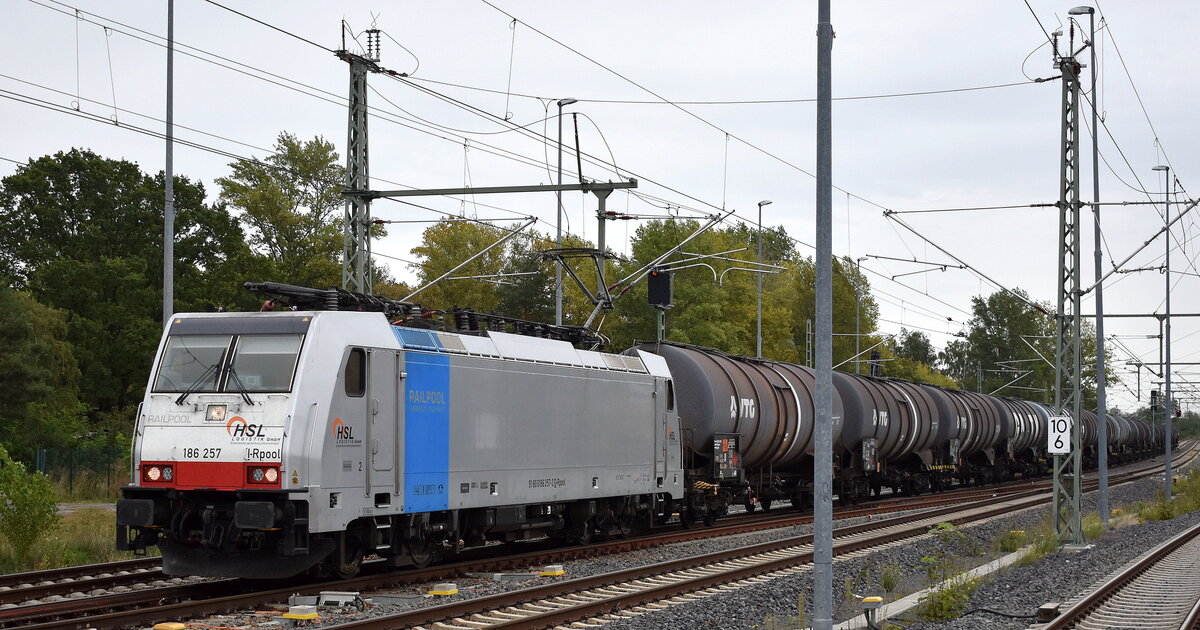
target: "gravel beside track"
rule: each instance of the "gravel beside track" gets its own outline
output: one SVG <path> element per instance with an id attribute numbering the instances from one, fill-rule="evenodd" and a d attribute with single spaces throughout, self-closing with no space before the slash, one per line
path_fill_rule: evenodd
<path id="1" fill-rule="evenodd" d="M 1039 605 L 1049 602 L 1065 603 L 1091 588 L 1100 580 L 1183 530 L 1200 522 L 1200 510 L 1166 521 L 1154 521 L 1119 528 L 1101 537 L 1093 547 L 1077 553 L 1059 553 L 1050 555 L 1034 565 L 1002 571 L 979 587 L 965 609 L 969 613 L 953 621 L 944 623 L 920 623 L 909 626 L 909 630 L 968 630 L 985 626 L 992 630 L 1022 630 L 1033 623 L 1035 619 L 1011 619 L 986 612 L 970 612 L 982 608 L 1013 614 L 1033 615 Z M 1110 501 L 1113 505 L 1140 500 L 1152 500 L 1163 485 L 1161 480 L 1152 481 L 1146 480 L 1129 487 L 1113 489 Z M 1086 509 L 1094 509 L 1094 495 L 1085 496 Z"/>
<path id="2" fill-rule="evenodd" d="M 987 608 L 1011 614 L 1032 615 L 1040 605 L 1049 601 L 1065 602 L 1112 571 L 1200 519 L 1200 511 L 1173 520 L 1122 527 L 1100 539 L 1094 547 L 1083 552 L 1053 554 L 1032 566 L 1004 570 L 992 576 L 977 590 L 965 610 Z M 720 628 L 725 629 L 785 628 L 804 627 L 811 621 L 811 602 L 807 602 L 803 626 L 797 614 L 801 593 L 811 593 L 812 579 L 810 570 L 795 575 L 750 586 L 604 626 L 611 630 Z M 887 595 L 879 583 L 884 567 L 903 573 L 899 588 L 885 598 L 889 601 L 925 587 L 921 559 L 937 551 L 937 542 L 928 535 L 912 541 L 834 563 L 835 620 L 839 622 L 862 614 L 853 595 Z M 1009 529 L 1033 529 L 1047 517 L 1047 508 L 1039 507 L 960 529 L 967 537 L 954 546 L 964 570 L 993 559 L 992 542 Z M 990 629 L 1011 630 L 1025 629 L 1032 619 L 1011 619 L 979 611 L 948 623 L 938 624 L 899 619 L 910 630 L 954 629 L 973 630 L 986 626 Z M 1146 480 L 1110 489 L 1110 505 L 1114 506 L 1152 500 L 1162 485 L 1161 481 Z M 1094 510 L 1094 492 L 1084 496 L 1084 510 Z M 969 556 L 981 550 L 985 555 Z"/>

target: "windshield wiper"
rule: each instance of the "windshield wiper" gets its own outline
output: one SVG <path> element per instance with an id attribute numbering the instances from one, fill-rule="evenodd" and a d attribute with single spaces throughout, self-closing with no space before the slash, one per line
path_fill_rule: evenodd
<path id="1" fill-rule="evenodd" d="M 246 388 L 241 380 L 232 364 L 230 364 L 229 375 L 231 377 L 237 388 L 236 390 L 247 404 L 252 406 L 255 404 L 248 394 Z"/>
<path id="2" fill-rule="evenodd" d="M 191 394 L 199 390 L 201 386 L 210 376 L 215 374 L 221 361 L 218 361 L 212 365 L 193 382 L 175 401 L 175 405 L 183 405 L 187 397 Z"/>

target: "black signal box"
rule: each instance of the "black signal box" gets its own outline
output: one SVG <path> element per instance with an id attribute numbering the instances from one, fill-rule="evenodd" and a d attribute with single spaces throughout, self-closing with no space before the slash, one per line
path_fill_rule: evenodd
<path id="1" fill-rule="evenodd" d="M 655 269 L 650 271 L 647 279 L 648 299 L 648 303 L 652 306 L 660 308 L 669 308 L 673 302 L 673 287 L 672 276 L 671 271 Z"/>

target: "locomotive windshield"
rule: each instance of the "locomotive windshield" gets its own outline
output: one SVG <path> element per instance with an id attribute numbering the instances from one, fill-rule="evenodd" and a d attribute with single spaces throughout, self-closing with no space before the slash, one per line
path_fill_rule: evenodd
<path id="1" fill-rule="evenodd" d="M 264 334 L 260 335 L 174 335 L 169 337 L 153 387 L 155 392 L 283 392 L 290 391 L 303 334 Z"/>

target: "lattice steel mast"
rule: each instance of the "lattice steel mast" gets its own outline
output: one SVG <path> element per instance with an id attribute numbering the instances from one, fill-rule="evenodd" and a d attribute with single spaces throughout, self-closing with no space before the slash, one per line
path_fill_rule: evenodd
<path id="1" fill-rule="evenodd" d="M 380 58 L 379 29 L 366 30 L 367 48 L 364 56 L 346 51 L 343 32 L 343 49 L 334 53 L 350 65 L 350 76 L 348 130 L 345 193 L 346 197 L 343 230 L 344 240 L 342 274 L 342 288 L 363 293 L 371 293 L 370 197 L 361 193 L 369 190 L 367 97 L 367 73 L 383 71 L 378 64 Z"/>
<path id="2" fill-rule="evenodd" d="M 1080 275 L 1081 271 L 1079 127 L 1080 65 L 1073 56 L 1060 57 L 1055 65 L 1062 71 L 1062 158 L 1060 166 L 1059 231 L 1059 249 L 1056 348 L 1055 407 L 1059 413 L 1073 417 L 1070 454 L 1054 456 L 1052 513 L 1055 533 L 1062 542 L 1083 545 L 1080 507 L 1082 466 L 1081 377 L 1082 356 L 1080 303 L 1081 299 Z"/>

